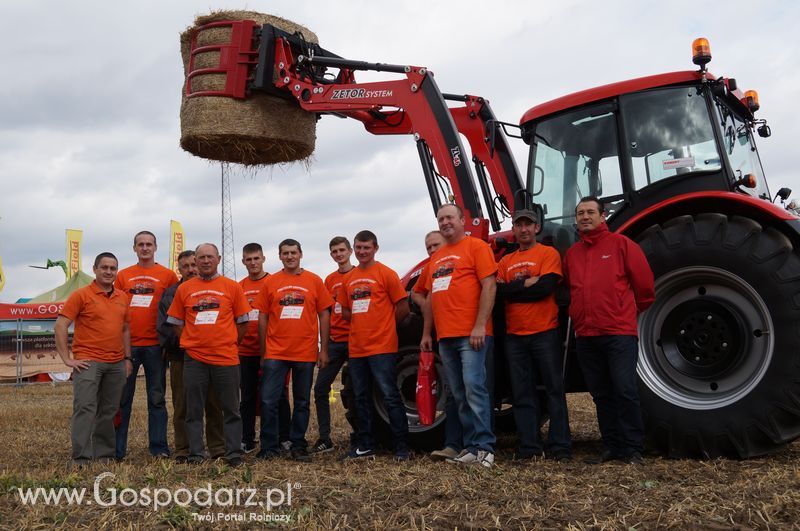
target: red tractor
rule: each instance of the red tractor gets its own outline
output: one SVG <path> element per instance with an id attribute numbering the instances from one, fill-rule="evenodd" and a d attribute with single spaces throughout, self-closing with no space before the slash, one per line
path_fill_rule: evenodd
<path id="1" fill-rule="evenodd" d="M 563 252 L 578 239 L 573 223 L 575 205 L 581 196 L 596 195 L 607 203 L 609 227 L 639 242 L 656 276 L 656 303 L 640 317 L 640 386 L 649 446 L 670 456 L 747 457 L 773 452 L 800 436 L 800 256 L 800 218 L 773 204 L 755 145 L 755 133 L 767 138 L 770 128 L 754 115 L 759 105 L 755 92 L 740 93 L 733 78 L 715 78 L 705 68 L 711 54 L 703 38 L 695 42 L 693 59 L 699 69 L 638 78 L 568 95 L 530 108 L 517 125 L 497 121 L 486 100 L 477 96 L 442 94 L 427 68 L 347 60 L 270 25 L 258 26 L 247 20 L 213 24 L 251 27 L 252 38 L 224 56 L 216 72 L 228 74 L 229 88 L 221 93 L 187 93 L 187 97 L 226 96 L 242 98 L 260 90 L 291 99 L 304 110 L 321 115 L 331 114 L 358 119 L 373 134 L 413 134 L 433 208 L 450 201 L 461 205 L 473 236 L 488 239 L 499 256 L 516 248 L 509 231 L 501 232 L 501 223 L 519 208 L 537 208 L 545 221 L 539 239 Z M 401 344 L 398 383 L 407 405 L 412 444 L 429 448 L 442 444 L 443 403 L 432 426 L 422 426 L 416 413 L 415 388 L 421 320 L 414 319 L 400 330 Z M 511 422 L 502 348 L 495 352 L 494 390 L 498 429 Z M 564 310 L 564 376 L 569 392 L 585 391 Z M 520 177 L 506 137 L 520 137 L 530 148 L 525 181 Z M 354 79 L 358 69 L 397 73 L 395 80 L 359 84 Z M 403 278 L 410 290 L 423 262 Z M 462 134 L 470 145 L 472 170 L 460 138 Z M 389 419 L 379 400 L 375 401 L 380 418 Z M 192 55 L 211 49 L 194 45 Z M 785 200 L 790 191 L 783 189 L 776 194 Z M 189 76 L 207 71 L 190 69 Z M 502 335 L 502 321 L 494 329 Z"/>

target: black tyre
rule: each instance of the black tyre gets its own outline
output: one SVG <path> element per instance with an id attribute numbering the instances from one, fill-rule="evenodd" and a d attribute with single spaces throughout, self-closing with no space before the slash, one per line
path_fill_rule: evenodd
<path id="1" fill-rule="evenodd" d="M 753 219 L 710 213 L 680 217 L 648 229 L 637 238 L 656 276 L 656 303 L 639 318 L 640 352 L 638 367 L 643 411 L 649 445 L 671 457 L 752 457 L 776 451 L 800 435 L 800 259 L 789 238 L 772 228 L 765 228 Z"/>

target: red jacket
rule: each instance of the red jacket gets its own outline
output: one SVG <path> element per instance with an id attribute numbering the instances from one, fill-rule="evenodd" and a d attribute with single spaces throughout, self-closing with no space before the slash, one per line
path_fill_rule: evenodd
<path id="1" fill-rule="evenodd" d="M 609 231 L 605 223 L 587 233 L 581 233 L 581 239 L 566 252 L 563 271 L 570 290 L 571 298 L 569 312 L 577 336 L 637 335 L 637 315 L 649 307 L 655 300 L 653 274 L 641 248 L 629 238 Z"/>

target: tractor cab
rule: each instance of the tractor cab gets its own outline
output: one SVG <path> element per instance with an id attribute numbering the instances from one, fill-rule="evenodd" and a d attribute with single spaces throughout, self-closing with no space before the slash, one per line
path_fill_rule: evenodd
<path id="1" fill-rule="evenodd" d="M 544 235 L 551 233 L 558 249 L 574 241 L 574 211 L 580 197 L 593 195 L 605 201 L 610 228 L 616 229 L 644 210 L 681 195 L 702 192 L 737 192 L 768 200 L 770 196 L 752 133 L 757 129 L 761 136 L 769 136 L 769 129 L 763 120 L 755 120 L 753 114 L 758 107 L 757 95 L 752 91 L 742 95 L 733 79 L 715 78 L 705 70 L 703 64 L 701 70 L 669 73 L 620 82 L 576 93 L 533 107 L 522 118 L 523 139 L 530 145 L 527 186 L 531 198 L 545 208 Z"/>

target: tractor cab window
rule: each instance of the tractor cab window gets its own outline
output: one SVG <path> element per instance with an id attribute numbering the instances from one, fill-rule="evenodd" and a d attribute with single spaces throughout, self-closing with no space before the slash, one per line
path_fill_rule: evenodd
<path id="1" fill-rule="evenodd" d="M 771 198 L 767 186 L 753 136 L 751 127 L 726 104 L 715 99 L 715 108 L 721 132 L 723 150 L 727 156 L 732 170 L 734 179 L 740 179 L 749 173 L 755 176 L 757 185 L 754 189 L 743 187 L 739 188 L 753 196 Z"/>
<path id="2" fill-rule="evenodd" d="M 614 200 L 622 197 L 622 184 L 618 152 L 616 118 L 613 104 L 604 103 L 561 114 L 535 124 L 530 136 L 531 148 L 528 170 L 534 201 L 546 206 L 546 221 L 570 225 L 574 222 L 574 211 L 580 197 L 592 195 L 604 198 L 613 214 Z"/>
<path id="3" fill-rule="evenodd" d="M 698 87 L 681 87 L 648 91 L 620 96 L 620 104 L 626 138 L 631 158 L 635 189 L 640 189 L 665 179 L 690 173 L 721 170 L 721 160 L 716 148 L 713 130 L 705 100 Z"/>

